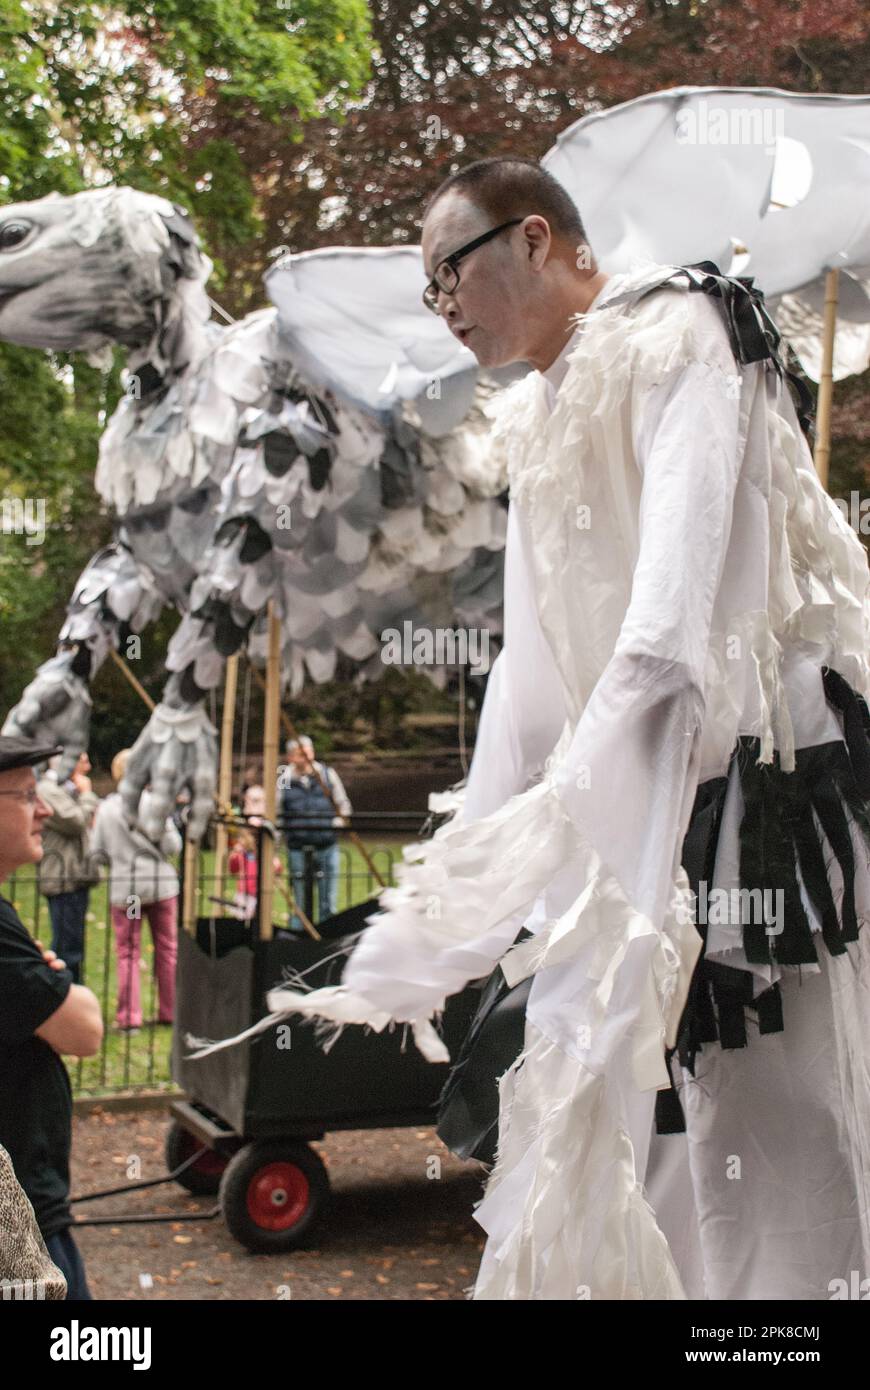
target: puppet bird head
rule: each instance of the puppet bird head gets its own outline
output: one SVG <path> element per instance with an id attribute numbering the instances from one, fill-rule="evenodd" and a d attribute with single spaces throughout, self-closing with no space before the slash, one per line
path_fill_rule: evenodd
<path id="1" fill-rule="evenodd" d="M 38 200 L 0 206 L 0 339 L 48 350 L 98 352 L 114 342 L 135 350 L 137 359 L 154 361 L 159 370 L 183 368 L 194 354 L 210 309 L 204 289 L 212 264 L 200 249 L 191 222 L 183 209 L 158 196 L 114 186 L 67 195 L 51 194 Z"/>

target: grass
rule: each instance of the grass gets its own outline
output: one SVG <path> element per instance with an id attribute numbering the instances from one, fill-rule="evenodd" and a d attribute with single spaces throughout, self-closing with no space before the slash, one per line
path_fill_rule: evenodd
<path id="1" fill-rule="evenodd" d="M 143 1089 L 159 1091 L 173 1088 L 170 1073 L 171 1027 L 157 1024 L 157 990 L 153 941 L 147 921 L 143 919 L 141 941 L 141 997 L 144 1025 L 138 1035 L 113 1031 L 117 1000 L 116 951 L 108 900 L 108 887 L 105 881 L 91 889 L 86 920 L 83 982 L 92 989 L 100 1001 L 106 1031 L 98 1056 L 68 1062 L 74 1094 L 88 1096 Z M 11 901 L 27 928 L 47 946 L 51 944 L 51 927 L 46 898 L 37 891 L 35 868 L 21 870 L 2 886 L 3 895 Z M 337 907 L 339 911 L 375 894 L 378 885 L 358 848 L 350 842 L 340 844 L 340 869 L 337 888 Z M 366 847 L 384 881 L 393 882 L 392 865 L 401 858 L 401 839 L 384 837 L 366 842 Z M 214 906 L 207 901 L 214 888 L 214 851 L 207 851 L 201 857 L 199 913 L 209 916 Z M 285 926 L 289 915 L 284 896 L 276 890 L 274 925 Z M 232 897 L 236 881 L 228 875 L 223 896 Z M 286 855 L 281 855 L 285 870 L 280 881 L 286 882 Z"/>

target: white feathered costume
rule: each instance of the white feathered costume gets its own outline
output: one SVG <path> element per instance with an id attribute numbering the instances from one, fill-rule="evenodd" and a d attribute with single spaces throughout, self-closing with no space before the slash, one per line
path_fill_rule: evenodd
<path id="1" fill-rule="evenodd" d="M 716 1147 L 717 1093 L 689 1104 L 689 1164 L 679 1169 L 685 1192 L 666 1191 L 671 1231 L 692 1230 L 694 1257 L 672 1251 L 644 1186 L 656 1091 L 669 1083 L 663 1048 L 672 1045 L 700 944 L 680 852 L 699 782 L 726 774 L 738 735 L 756 735 L 766 764 L 777 749 L 784 772 L 794 767 L 794 750 L 842 737 L 839 721 L 822 694 L 821 666 L 832 665 L 861 695 L 870 695 L 868 569 L 864 549 L 819 484 L 787 387 L 769 363 L 737 364 L 721 314 L 710 298 L 674 282 L 639 299 L 623 295 L 661 276 L 661 266 L 610 277 L 554 367 L 518 381 L 496 405 L 495 433 L 509 453 L 511 500 L 506 559 L 505 645 L 491 673 L 470 777 L 453 816 L 429 840 L 406 849 L 400 877 L 348 960 L 341 985 L 308 993 L 279 989 L 267 996 L 271 1010 L 382 1028 L 391 1020 L 412 1021 L 417 1044 L 432 1061 L 446 1058 L 431 1022 L 449 996 L 500 962 L 509 983 L 533 973 L 523 1053 L 500 1080 L 499 1153 L 476 1217 L 489 1236 L 473 1295 L 478 1299 L 776 1297 L 776 1278 L 815 1241 L 815 1256 L 779 1297 L 828 1297 L 820 1284 L 868 1258 L 868 1089 L 870 970 L 866 927 L 848 951 L 802 974 L 839 1001 L 822 1046 L 832 1078 L 813 1141 L 829 1161 L 829 1186 L 801 1167 L 814 1204 L 791 1230 L 768 1229 L 751 1170 L 742 1181 L 748 1217 L 720 1209 L 730 1134 Z M 759 992 L 779 977 L 789 989 L 798 967 L 749 965 L 737 926 L 711 929 L 707 955 L 756 973 Z M 715 1051 L 723 1088 L 733 1059 L 764 1077 L 767 1038 L 754 1038 L 744 1053 Z M 763 1081 L 748 1103 L 746 1163 L 767 1102 L 789 1111 L 789 1097 L 766 1095 Z M 804 1026 L 788 992 L 787 1024 L 774 1045 L 787 1053 Z M 870 903 L 866 849 L 855 885 L 862 916 Z M 734 854 L 735 828 L 723 828 L 720 861 Z M 534 938 L 510 949 L 523 924 Z"/>

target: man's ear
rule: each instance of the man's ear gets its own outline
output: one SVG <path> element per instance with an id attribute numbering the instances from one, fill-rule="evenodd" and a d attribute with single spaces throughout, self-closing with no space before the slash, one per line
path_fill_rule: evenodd
<path id="1" fill-rule="evenodd" d="M 548 258 L 553 242 L 551 230 L 546 219 L 542 215 L 532 214 L 525 219 L 521 229 L 525 242 L 527 255 L 533 269 L 541 269 Z"/>

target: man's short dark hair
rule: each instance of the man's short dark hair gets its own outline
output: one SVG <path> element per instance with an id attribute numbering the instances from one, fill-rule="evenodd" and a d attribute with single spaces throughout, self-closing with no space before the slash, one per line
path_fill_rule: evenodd
<path id="1" fill-rule="evenodd" d="M 588 243 L 579 210 L 563 186 L 535 160 L 501 155 L 476 161 L 446 178 L 427 201 L 423 214 L 425 218 L 439 199 L 452 189 L 465 195 L 491 218 L 494 226 L 513 218 L 537 214 L 545 217 L 554 236 L 571 244 Z"/>

